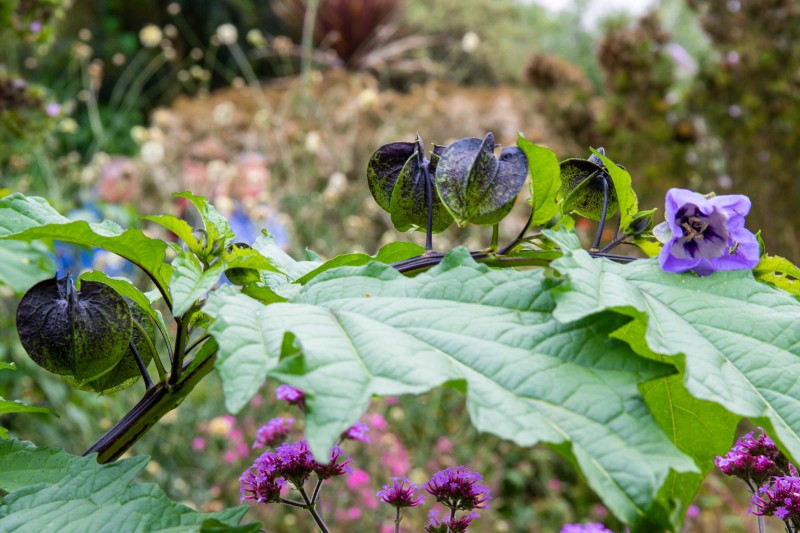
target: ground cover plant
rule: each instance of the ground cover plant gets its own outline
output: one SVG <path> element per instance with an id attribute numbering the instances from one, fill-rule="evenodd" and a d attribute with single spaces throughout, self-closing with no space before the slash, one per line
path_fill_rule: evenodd
<path id="1" fill-rule="evenodd" d="M 78 274 L 45 272 L 23 295 L 16 313 L 19 337 L 32 360 L 78 387 L 109 394 L 142 378 L 147 389 L 139 402 L 80 457 L 11 438 L 1 441 L 0 525 L 9 530 L 103 530 L 259 530 L 259 523 L 239 525 L 246 506 L 203 515 L 169 500 L 156 486 L 129 483 L 147 458 L 120 458 L 142 435 L 179 404 L 214 369 L 220 378 L 228 411 L 236 413 L 252 400 L 266 381 L 283 383 L 279 397 L 303 410 L 304 439 L 282 443 L 290 422 L 275 421 L 260 432 L 260 445 L 271 447 L 240 477 L 242 501 L 262 505 L 283 503 L 309 511 L 320 531 L 335 530 L 317 510 L 326 483 L 353 468 L 344 441 L 365 439 L 360 422 L 374 396 L 418 395 L 442 386 L 462 392 L 474 428 L 525 447 L 546 442 L 580 472 L 613 515 L 633 531 L 678 530 L 700 483 L 729 448 L 738 422 L 745 417 L 765 428 L 788 458 L 800 450 L 796 376 L 800 351 L 798 270 L 788 260 L 766 254 L 759 236 L 745 226 L 751 202 L 745 197 L 672 189 L 666 193 L 665 221 L 654 228 L 655 209 L 640 211 L 629 172 L 596 148 L 584 159 L 559 160 L 553 152 L 520 136 L 517 145 L 498 151 L 491 133 L 442 145 L 425 145 L 421 138 L 375 147 L 364 184 L 398 229 L 425 231 L 426 247 L 406 242 L 389 243 L 374 255 L 348 254 L 325 261 L 310 250 L 301 261 L 288 256 L 265 231 L 251 242 L 237 242 L 229 221 L 199 194 L 179 193 L 198 211 L 198 227 L 170 215 L 148 216 L 143 223 L 166 228 L 174 238 L 163 240 L 109 221 L 90 223 L 62 216 L 43 199 L 12 192 L 0 200 L 0 238 L 6 241 L 62 241 L 100 248 L 127 259 L 146 275 L 148 286 L 93 270 Z M 491 494 L 468 464 L 430 473 L 423 491 L 449 511 L 431 515 L 427 531 L 465 531 L 491 504 Z M 411 481 L 388 474 L 379 499 L 397 510 L 386 514 L 397 530 L 419 501 Z M 436 233 L 452 225 L 487 225 L 485 248 L 436 250 Z M 515 239 L 499 243 L 497 223 L 509 213 L 529 174 L 531 214 Z M 586 250 L 572 229 L 578 217 L 596 222 L 596 236 Z M 758 514 L 786 518 L 789 511 L 762 498 L 753 504 Z M 3 399 L 4 412 L 40 409 Z M 640 249 L 649 260 L 619 254 L 620 247 Z"/>

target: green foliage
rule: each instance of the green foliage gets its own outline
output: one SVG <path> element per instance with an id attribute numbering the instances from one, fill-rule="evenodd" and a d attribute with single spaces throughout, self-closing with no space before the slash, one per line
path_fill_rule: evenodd
<path id="1" fill-rule="evenodd" d="M 57 413 L 50 409 L 45 407 L 40 407 L 27 405 L 22 402 L 3 399 L 0 395 L 0 415 L 15 413 L 38 413 L 51 414 L 58 417 Z M 0 371 L 5 370 L 15 370 L 16 366 L 12 363 L 7 363 L 0 360 Z M 0 427 L 0 439 L 8 438 L 8 431 L 5 427 Z"/>
<path id="2" fill-rule="evenodd" d="M 233 508 L 219 513 L 203 514 L 169 500 L 160 488 L 155 485 L 134 484 L 130 482 L 145 466 L 149 458 L 143 456 L 127 459 L 108 465 L 98 465 L 94 456 L 78 457 L 53 448 L 37 448 L 30 443 L 14 440 L 1 440 L 0 445 L 0 489 L 7 494 L 0 501 L 0 527 L 5 531 L 61 531 L 66 532 L 105 531 L 143 531 L 198 532 L 213 524 L 215 528 L 238 525 L 247 509 L 243 507 Z M 258 531 L 257 525 L 245 531 Z"/>
<path id="3" fill-rule="evenodd" d="M 55 265 L 45 246 L 35 242 L 31 243 L 12 241 L 0 241 L 0 284 L 9 287 L 16 292 L 22 292 L 28 287 L 52 275 L 55 270 Z"/>
<path id="4" fill-rule="evenodd" d="M 531 202 L 533 213 L 531 224 L 536 225 L 542 225 L 550 221 L 558 212 L 556 198 L 561 182 L 561 171 L 557 157 L 551 150 L 537 145 L 527 140 L 520 134 L 516 145 L 526 154 L 531 180 Z"/>

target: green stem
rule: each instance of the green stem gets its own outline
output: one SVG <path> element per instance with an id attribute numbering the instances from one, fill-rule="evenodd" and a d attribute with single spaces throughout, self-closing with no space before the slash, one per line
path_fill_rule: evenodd
<path id="1" fill-rule="evenodd" d="M 491 244 L 489 250 L 493 252 L 493 251 L 497 250 L 498 246 L 499 234 L 499 223 L 493 225 L 492 231 L 492 237 Z"/>
<path id="2" fill-rule="evenodd" d="M 94 453 L 98 453 L 97 462 L 102 464 L 116 460 L 123 454 L 166 414 L 178 406 L 193 389 L 214 367 L 216 352 L 183 376 L 181 382 L 171 388 L 166 382 L 160 382 L 148 390 L 136 406 L 130 411 L 114 426 L 83 454 L 84 456 Z"/>
<path id="3" fill-rule="evenodd" d="M 136 362 L 139 370 L 145 382 L 146 388 L 147 389 L 153 388 L 153 383 L 150 377 L 146 367 L 132 340 L 129 343 L 129 347 Z"/>
<path id="4" fill-rule="evenodd" d="M 594 250 L 598 249 L 601 241 L 602 235 L 604 229 L 608 206 L 609 192 L 609 187 L 608 182 L 604 174 L 599 175 L 603 186 L 603 205 L 600 220 L 598 224 L 598 228 L 592 248 Z"/>
<path id="5" fill-rule="evenodd" d="M 187 337 L 188 335 L 188 319 L 194 311 L 194 307 L 189 310 L 181 317 L 176 317 L 175 320 L 178 326 L 178 330 L 176 334 L 174 353 L 174 359 L 168 380 L 168 386 L 175 386 L 178 382 L 181 375 Z"/>
<path id="6" fill-rule="evenodd" d="M 307 0 L 304 17 L 302 39 L 301 43 L 304 53 L 301 59 L 301 72 L 304 82 L 304 86 L 307 96 L 310 80 L 309 75 L 311 67 L 314 29 L 319 1 L 320 0 Z"/>
<path id="7" fill-rule="evenodd" d="M 139 322 L 134 318 L 131 323 L 138 329 L 142 338 L 144 338 L 154 356 L 153 358 L 156 366 L 159 377 L 159 381 L 161 382 L 165 381 L 167 377 L 165 369 L 160 359 L 160 357 L 150 337 Z"/>
<path id="8" fill-rule="evenodd" d="M 534 214 L 532 210 L 526 223 L 517 236 L 514 240 L 497 253 L 499 255 L 506 255 L 510 251 L 525 238 L 525 234 L 532 222 Z"/>
<path id="9" fill-rule="evenodd" d="M 424 173 L 426 197 L 427 209 L 426 243 L 426 251 L 432 251 L 432 235 L 433 213 L 433 185 L 429 170 L 426 165 L 423 169 Z"/>
<path id="10" fill-rule="evenodd" d="M 330 533 L 325 523 L 322 518 L 316 510 L 315 505 L 309 498 L 303 486 L 299 485 L 297 488 L 306 504 L 305 508 L 309 511 L 320 530 L 324 533 Z"/>
<path id="11" fill-rule="evenodd" d="M 397 506 L 396 511 L 396 515 L 394 523 L 395 523 L 395 533 L 400 533 L 401 512 L 401 508 Z"/>

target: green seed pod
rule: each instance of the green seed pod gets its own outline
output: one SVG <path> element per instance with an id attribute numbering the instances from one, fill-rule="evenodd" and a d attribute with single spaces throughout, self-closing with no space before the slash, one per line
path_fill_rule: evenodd
<path id="1" fill-rule="evenodd" d="M 68 376 L 64 376 L 65 380 L 72 386 L 80 390 L 105 394 L 109 394 L 130 387 L 142 377 L 139 367 L 130 348 L 114 368 L 96 380 L 81 384 Z M 130 308 L 132 318 L 142 329 L 133 324 L 132 335 L 132 342 L 146 368 L 152 358 L 158 356 L 152 351 L 155 344 L 155 328 L 146 311 L 131 299 L 125 298 Z"/>
<path id="2" fill-rule="evenodd" d="M 613 182 L 600 158 L 593 154 L 587 159 L 568 159 L 560 163 L 562 184 L 557 196 L 562 203 L 562 211 L 566 213 L 573 212 L 590 220 L 599 221 L 602 213 L 604 190 L 603 181 L 607 185 L 609 193 L 606 218 L 612 217 L 617 211 L 618 207 L 617 197 Z M 604 154 L 604 150 L 601 146 L 597 151 Z"/>
<path id="3" fill-rule="evenodd" d="M 488 132 L 483 140 L 476 138 L 466 138 L 458 140 L 446 148 L 441 155 L 436 172 L 435 181 L 437 192 L 448 211 L 460 226 L 470 223 L 486 225 L 494 225 L 509 213 L 527 177 L 528 167 L 527 158 L 522 150 L 515 146 L 505 148 L 501 151 L 499 159 L 494 156 L 495 143 L 493 134 Z"/>
<path id="4" fill-rule="evenodd" d="M 55 277 L 37 284 L 27 291 L 21 300 L 16 315 L 16 325 L 23 346 L 31 358 L 39 365 L 51 372 L 61 376 L 69 376 L 79 383 L 95 380 L 115 367 L 127 352 L 132 335 L 131 310 L 125 299 L 109 286 L 99 282 L 83 281 L 81 291 L 77 291 L 70 275 L 59 280 Z"/>
<path id="5" fill-rule="evenodd" d="M 634 216 L 629 225 L 625 228 L 623 230 L 626 235 L 637 236 L 650 232 L 653 228 L 656 209 L 650 209 L 652 210 L 640 211 Z"/>
<path id="6" fill-rule="evenodd" d="M 436 172 L 438 159 L 445 147 L 434 145 L 434 150 L 430 161 L 426 159 L 422 139 L 418 136 L 415 142 L 395 142 L 380 147 L 372 156 L 368 165 L 368 180 L 370 191 L 380 207 L 390 214 L 394 226 L 401 231 L 411 229 L 425 231 L 427 226 L 428 206 L 427 186 L 431 187 L 432 211 L 432 232 L 437 233 L 443 231 L 451 225 L 452 219 L 433 189 L 433 177 Z"/>

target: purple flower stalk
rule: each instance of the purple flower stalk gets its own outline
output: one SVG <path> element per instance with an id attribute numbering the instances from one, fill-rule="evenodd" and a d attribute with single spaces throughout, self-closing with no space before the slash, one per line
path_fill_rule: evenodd
<path id="1" fill-rule="evenodd" d="M 754 438 L 754 433 L 750 432 L 739 439 L 728 453 L 724 456 L 715 457 L 715 464 L 724 474 L 738 477 L 746 482 L 753 492 L 771 478 L 776 476 L 797 475 L 797 471 L 794 466 L 789 463 L 771 439 L 759 428 L 762 433 L 758 438 Z"/>
<path id="2" fill-rule="evenodd" d="M 411 482 L 405 477 L 391 477 L 391 485 L 384 485 L 381 491 L 377 492 L 376 496 L 380 498 L 383 502 L 398 508 L 419 506 L 424 503 L 424 497 L 416 494 L 419 489 L 417 485 Z"/>
<path id="3" fill-rule="evenodd" d="M 259 448 L 275 446 L 284 442 L 292 428 L 295 420 L 292 418 L 277 417 L 268 421 L 265 425 L 258 429 L 255 442 L 253 444 L 252 448 Z"/>
<path id="4" fill-rule="evenodd" d="M 691 270 L 702 277 L 719 270 L 753 269 L 758 263 L 760 258 L 759 244 L 754 234 L 745 228 L 745 217 L 752 207 L 749 198 L 743 195 L 723 195 L 710 198 L 689 190 L 674 188 L 667 191 L 665 213 L 666 223 L 671 231 L 671 237 L 664 245 L 659 255 L 660 265 L 665 272 L 679 273 Z"/>
<path id="5" fill-rule="evenodd" d="M 792 476 L 775 477 L 772 483 L 762 486 L 753 497 L 751 503 L 753 507 L 750 512 L 758 516 L 777 516 L 788 523 L 800 521 L 800 477 Z"/>
<path id="6" fill-rule="evenodd" d="M 356 423 L 341 435 L 341 440 L 346 440 L 348 439 L 366 443 L 370 443 L 370 439 L 368 435 L 369 429 L 369 425 L 362 423 Z"/>
<path id="7" fill-rule="evenodd" d="M 461 510 L 470 511 L 474 509 L 489 509 L 488 502 L 491 498 L 490 491 L 486 486 L 479 484 L 483 479 L 479 473 L 469 470 L 466 466 L 460 465 L 453 468 L 448 468 L 436 473 L 430 481 L 425 484 L 425 489 L 440 503 L 453 510 Z"/>
<path id="8" fill-rule="evenodd" d="M 446 520 L 439 520 L 439 510 L 431 510 L 429 514 L 429 522 L 425 527 L 425 533 L 461 533 L 465 532 L 472 521 L 480 516 L 476 511 L 472 511 L 458 518 L 452 517 Z"/>
<path id="9" fill-rule="evenodd" d="M 613 533 L 613 532 L 600 523 L 586 523 L 584 524 L 565 524 L 560 531 L 560 533 Z"/>
<path id="10" fill-rule="evenodd" d="M 305 393 L 297 388 L 287 385 L 280 385 L 275 391 L 277 399 L 285 401 L 290 405 L 296 405 L 302 408 L 305 408 Z"/>

